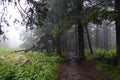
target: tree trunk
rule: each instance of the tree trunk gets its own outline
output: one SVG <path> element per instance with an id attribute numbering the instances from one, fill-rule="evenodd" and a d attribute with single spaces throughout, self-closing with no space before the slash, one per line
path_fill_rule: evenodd
<path id="1" fill-rule="evenodd" d="M 81 23 L 79 23 L 78 26 L 78 39 L 79 51 L 80 60 L 85 60 L 84 49 L 84 38 L 83 34 L 84 30 L 83 32 L 83 27 Z"/>
<path id="2" fill-rule="evenodd" d="M 78 40 L 79 50 L 79 54 L 80 60 L 85 60 L 84 49 L 84 37 L 83 34 L 84 36 L 83 32 L 84 32 L 82 23 L 80 22 L 82 21 L 80 17 L 81 17 L 80 13 L 82 12 L 83 8 L 82 9 L 83 5 L 83 0 L 77 0 L 76 7 L 77 5 L 77 10 L 76 8 L 78 17 L 77 23 L 78 25 Z"/>
<path id="3" fill-rule="evenodd" d="M 117 15 L 118 15 L 115 20 L 116 22 L 116 46 L 117 50 L 116 48 L 117 53 L 116 60 L 116 65 L 120 65 L 120 1 L 119 0 L 115 0 L 115 10 L 117 11 Z"/>
<path id="4" fill-rule="evenodd" d="M 76 44 L 75 42 L 76 46 L 76 55 L 78 52 L 78 28 L 79 27 L 75 26 L 75 38 Z"/>
<path id="5" fill-rule="evenodd" d="M 56 42 L 57 52 L 62 58 L 61 47 L 60 36 L 59 35 L 56 39 Z"/>
<path id="6" fill-rule="evenodd" d="M 90 50 L 90 53 L 93 54 L 93 51 L 91 42 L 88 30 L 87 25 L 85 28 L 86 30 L 88 42 Z"/>

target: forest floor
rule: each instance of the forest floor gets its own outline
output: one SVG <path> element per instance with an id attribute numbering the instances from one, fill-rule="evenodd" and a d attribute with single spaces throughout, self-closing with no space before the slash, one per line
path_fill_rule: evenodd
<path id="1" fill-rule="evenodd" d="M 96 69 L 95 65 L 94 60 L 85 61 L 81 63 L 76 61 L 76 57 L 72 55 L 68 57 L 68 61 L 66 63 L 66 61 L 60 64 L 57 70 L 57 74 L 58 76 L 56 80 L 111 80 L 108 76 L 101 72 Z"/>

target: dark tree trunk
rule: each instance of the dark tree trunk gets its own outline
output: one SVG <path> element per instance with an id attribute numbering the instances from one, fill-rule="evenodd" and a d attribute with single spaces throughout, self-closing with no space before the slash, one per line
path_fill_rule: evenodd
<path id="1" fill-rule="evenodd" d="M 83 32 L 83 27 L 81 23 L 79 23 L 78 26 L 78 39 L 79 51 L 80 60 L 85 60 L 84 49 L 84 38 L 83 34 L 84 30 Z"/>
<path id="2" fill-rule="evenodd" d="M 57 48 L 57 52 L 62 58 L 61 47 L 60 37 L 59 35 L 56 39 L 56 48 L 57 46 L 56 50 Z"/>
<path id="3" fill-rule="evenodd" d="M 89 28 L 85 27 L 87 35 L 88 42 L 90 50 L 90 53 L 93 54 L 93 51 L 91 42 L 89 34 L 88 29 Z"/>
<path id="4" fill-rule="evenodd" d="M 120 65 L 120 1 L 119 0 L 115 0 L 115 8 L 117 12 L 118 17 L 117 15 L 116 20 L 116 43 L 117 51 L 116 49 L 117 53 L 116 60 L 116 65 Z"/>
<path id="5" fill-rule="evenodd" d="M 75 26 L 75 38 L 76 44 L 75 42 L 76 46 L 76 55 L 78 52 L 78 28 L 79 27 Z"/>
<path id="6" fill-rule="evenodd" d="M 80 22 L 82 21 L 80 17 L 81 17 L 80 13 L 82 12 L 83 8 L 82 9 L 83 5 L 83 0 L 77 0 L 76 3 L 77 9 L 76 7 L 78 18 L 77 22 L 78 26 L 78 40 L 79 50 L 79 54 L 80 60 L 85 60 L 84 49 L 84 37 L 83 34 L 84 36 L 83 32 L 84 32 L 82 23 Z"/>

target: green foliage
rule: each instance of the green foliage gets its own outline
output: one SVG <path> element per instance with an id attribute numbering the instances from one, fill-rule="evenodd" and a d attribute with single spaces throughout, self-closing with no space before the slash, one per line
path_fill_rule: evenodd
<path id="1" fill-rule="evenodd" d="M 85 54 L 87 59 L 94 59 L 96 63 L 96 66 L 99 71 L 101 71 L 106 74 L 110 77 L 113 79 L 111 80 L 120 80 L 120 66 L 118 66 L 116 67 L 111 65 L 111 64 L 115 64 L 113 62 L 115 56 L 116 56 L 116 52 L 115 49 L 106 50 L 102 49 L 93 49 L 94 53 L 95 54 L 91 55 L 89 50 L 87 50 L 89 49 L 85 50 Z M 112 62 L 113 63 L 111 63 L 108 62 Z M 108 64 L 106 63 L 110 63 L 109 64 Z"/>
<path id="2" fill-rule="evenodd" d="M 116 56 L 116 52 L 115 49 L 106 50 L 102 49 L 93 49 L 94 54 L 92 55 L 91 55 L 89 50 L 85 50 L 85 54 L 87 59 L 91 59 L 101 57 L 108 59 L 112 58 Z"/>
<path id="3" fill-rule="evenodd" d="M 76 21 L 78 20 L 76 20 L 78 16 L 69 16 L 69 18 L 66 18 L 61 21 L 57 24 L 56 23 L 53 27 L 52 33 L 53 37 L 59 36 L 60 35 L 66 31 L 67 30 L 71 28 L 71 26 L 76 24 L 77 22 Z"/>
<path id="4" fill-rule="evenodd" d="M 53 37 L 55 37 L 62 34 L 62 33 L 70 28 L 72 24 L 71 25 L 70 21 L 65 20 L 61 22 L 60 23 L 55 25 L 53 28 L 52 33 Z"/>
<path id="5" fill-rule="evenodd" d="M 56 67 L 57 69 L 58 64 L 61 59 L 54 53 L 50 55 L 45 54 L 47 53 L 31 52 L 31 51 L 25 54 L 26 53 L 17 53 L 9 54 L 9 52 L 0 50 L 3 52 L 1 53 L 0 54 L 0 80 L 55 80 L 55 79 L 57 75 L 55 73 Z M 22 55 L 25 58 L 20 57 L 18 57 Z M 7 54 L 4 55 L 4 53 L 5 53 L 7 52 Z M 22 61 L 24 62 L 21 62 Z"/>
<path id="6" fill-rule="evenodd" d="M 103 8 L 97 8 L 90 10 L 89 9 L 89 8 L 85 10 L 86 14 L 86 16 L 84 16 L 83 23 L 84 24 L 89 24 L 87 23 L 92 22 L 96 24 L 102 24 L 103 19 L 104 20 L 108 20 L 111 21 L 115 20 L 115 17 L 117 17 L 117 12 L 116 11 L 112 11 L 108 10 L 105 8 L 101 9 Z"/>
<path id="7" fill-rule="evenodd" d="M 102 62 L 98 62 L 97 61 L 96 66 L 98 70 L 103 72 L 108 75 L 114 80 L 120 80 L 120 66 L 116 67 L 109 64 L 107 64 Z"/>

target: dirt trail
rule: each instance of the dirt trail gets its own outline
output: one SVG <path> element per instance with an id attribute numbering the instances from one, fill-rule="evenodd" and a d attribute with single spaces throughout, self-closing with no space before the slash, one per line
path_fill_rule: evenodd
<path id="1" fill-rule="evenodd" d="M 94 61 L 90 60 L 92 61 L 86 61 L 82 63 L 76 62 L 76 57 L 72 55 L 72 58 L 71 56 L 67 58 L 70 59 L 68 61 L 70 62 L 67 62 L 61 63 L 57 71 L 58 76 L 56 80 L 112 80 L 103 74 L 97 71 L 94 65 Z"/>

